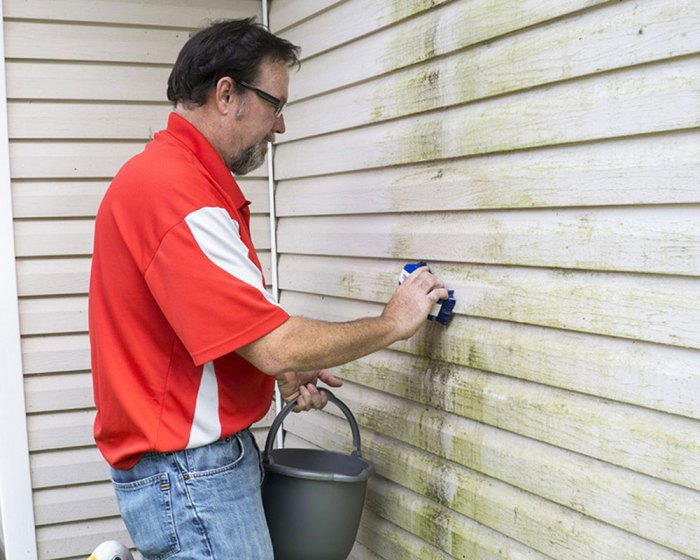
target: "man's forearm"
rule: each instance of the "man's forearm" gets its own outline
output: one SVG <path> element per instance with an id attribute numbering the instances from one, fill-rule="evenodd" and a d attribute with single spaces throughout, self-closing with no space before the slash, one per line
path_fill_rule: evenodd
<path id="1" fill-rule="evenodd" d="M 322 369 L 346 363 L 386 347 L 396 341 L 411 337 L 424 323 L 433 305 L 441 298 L 448 298 L 448 293 L 444 286 L 425 266 L 413 272 L 396 290 L 379 317 L 364 318 L 344 323 L 331 323 L 299 317 L 291 317 L 282 325 L 261 338 L 238 350 L 238 353 L 262 371 L 275 376 L 288 371 L 305 371 Z"/>
<path id="2" fill-rule="evenodd" d="M 381 316 L 340 323 L 332 323 L 299 317 L 292 317 L 282 325 L 264 337 L 238 350 L 238 353 L 267 374 L 274 375 L 289 371 L 306 371 L 332 367 L 343 364 L 374 352 L 387 346 L 399 339 L 394 321 L 390 317 Z"/>

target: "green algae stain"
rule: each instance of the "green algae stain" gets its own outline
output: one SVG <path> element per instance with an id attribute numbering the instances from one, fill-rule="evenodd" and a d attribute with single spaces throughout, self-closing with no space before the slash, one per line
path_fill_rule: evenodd
<path id="1" fill-rule="evenodd" d="M 344 297 L 351 298 L 355 297 L 360 295 L 362 291 L 359 285 L 355 273 L 346 273 L 338 280 L 337 284 L 341 291 Z"/>
<path id="2" fill-rule="evenodd" d="M 383 272 L 378 274 L 375 286 L 371 293 L 371 298 L 380 301 L 388 301 L 393 294 L 397 285 L 397 273 L 393 272 Z"/>
<path id="3" fill-rule="evenodd" d="M 416 14 L 434 7 L 446 0 L 393 0 L 391 6 L 391 12 L 390 21 L 396 22 Z"/>
<path id="4" fill-rule="evenodd" d="M 402 149 L 400 150 L 399 159 L 400 163 L 409 163 L 426 161 L 430 161 L 443 158 L 446 151 L 443 143 L 445 136 L 444 131 L 445 125 L 443 117 L 438 117 L 431 120 L 416 122 L 403 129 L 402 135 L 398 142 Z"/>
<path id="5" fill-rule="evenodd" d="M 436 65 L 418 71 L 412 70 L 405 72 L 383 85 L 378 87 L 373 91 L 372 100 L 373 107 L 370 118 L 373 122 L 438 108 L 444 105 L 443 90 L 440 79 L 441 77 L 440 68 Z"/>
<path id="6" fill-rule="evenodd" d="M 411 25 L 404 26 L 396 32 L 388 46 L 383 57 L 385 70 L 390 71 L 432 58 L 438 53 L 437 41 L 438 37 L 438 18 L 426 18 L 421 20 L 417 20 Z"/>
<path id="7" fill-rule="evenodd" d="M 390 249 L 389 250 L 389 255 L 394 258 L 399 259 L 410 259 L 412 252 L 412 242 L 410 234 L 397 234 L 392 237 Z"/>

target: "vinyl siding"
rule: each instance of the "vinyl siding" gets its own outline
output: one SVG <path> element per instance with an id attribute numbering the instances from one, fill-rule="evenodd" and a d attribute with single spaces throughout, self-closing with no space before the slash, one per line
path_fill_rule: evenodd
<path id="1" fill-rule="evenodd" d="M 87 295 L 95 211 L 113 175 L 128 158 L 139 151 L 154 133 L 165 126 L 170 106 L 164 94 L 167 78 L 178 51 L 192 30 L 212 19 L 261 15 L 259 0 L 230 0 L 134 2 L 123 0 L 63 0 L 59 2 L 4 0 L 3 5 L 13 210 L 21 336 L 37 546 L 40 560 L 84 558 L 102 541 L 114 539 L 130 542 L 119 516 L 106 465 L 92 441 L 93 406 L 87 328 Z M 253 237 L 269 275 L 270 254 L 267 179 L 263 170 L 240 182 L 251 201 Z M 260 425 L 259 435 L 263 435 L 269 418 Z"/>
<path id="2" fill-rule="evenodd" d="M 274 0 L 270 16 L 272 30 L 301 45 L 304 61 L 291 82 L 285 132 L 274 151 L 281 302 L 291 312 L 331 321 L 381 313 L 404 263 L 424 259 L 457 295 L 456 314 L 448 328 L 430 323 L 414 338 L 335 370 L 346 383 L 337 393 L 355 413 L 362 428 L 364 454 L 376 467 L 358 537 L 363 549 L 381 558 L 610 560 L 700 558 L 700 220 L 700 5 L 692 0 L 606 1 L 587 0 L 499 2 L 487 1 L 399 2 Z M 293 416 L 287 422 L 287 445 L 350 449 L 350 429 L 331 405 L 326 411 Z"/>

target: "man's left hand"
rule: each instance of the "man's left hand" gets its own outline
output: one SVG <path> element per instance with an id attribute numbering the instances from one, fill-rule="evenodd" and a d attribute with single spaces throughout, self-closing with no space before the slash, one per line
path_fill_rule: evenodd
<path id="1" fill-rule="evenodd" d="M 323 408 L 327 404 L 328 398 L 325 392 L 319 390 L 316 384 L 319 379 L 331 387 L 339 387 L 343 384 L 342 380 L 338 378 L 326 370 L 318 370 L 307 372 L 289 372 L 281 374 L 277 378 L 281 395 L 285 402 L 290 402 L 295 399 L 297 400 L 297 405 L 294 410 L 297 412 Z"/>

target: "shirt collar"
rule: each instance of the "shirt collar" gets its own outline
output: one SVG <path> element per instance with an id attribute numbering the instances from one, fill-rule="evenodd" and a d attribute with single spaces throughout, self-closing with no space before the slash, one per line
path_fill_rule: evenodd
<path id="1" fill-rule="evenodd" d="M 221 157 L 206 137 L 191 123 L 176 113 L 171 112 L 168 119 L 167 131 L 189 149 L 206 170 L 231 198 L 235 206 L 240 209 L 249 205 L 233 176 Z"/>

